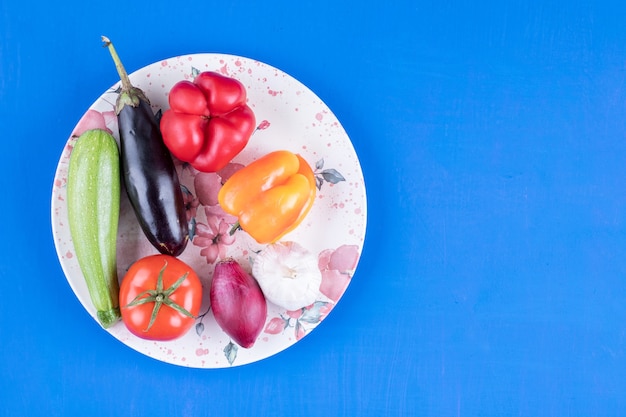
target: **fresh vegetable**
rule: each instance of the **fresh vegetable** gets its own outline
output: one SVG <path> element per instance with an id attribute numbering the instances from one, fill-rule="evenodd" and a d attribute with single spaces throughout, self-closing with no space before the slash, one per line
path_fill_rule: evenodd
<path id="1" fill-rule="evenodd" d="M 202 299 L 202 285 L 195 271 L 188 265 L 179 259 L 172 256 L 160 254 L 144 257 L 133 263 L 123 278 L 120 288 L 120 299 L 122 319 L 130 332 L 139 337 L 151 340 L 171 340 L 181 337 L 191 328 L 200 310 Z"/>
<path id="2" fill-rule="evenodd" d="M 216 172 L 228 164 L 247 144 L 255 128 L 255 116 L 252 110 L 246 103 L 247 94 L 244 86 L 236 79 L 213 72 L 202 72 L 196 76 L 193 82 L 184 80 L 174 85 L 169 94 L 169 109 L 164 112 L 160 124 L 165 144 L 175 157 L 190 164 L 200 172 Z"/>
<path id="3" fill-rule="evenodd" d="M 104 130 L 94 129 L 82 133 L 77 140 L 70 155 L 67 188 L 67 206 L 70 231 L 77 259 L 87 285 L 91 300 L 97 312 L 97 319 L 104 328 L 109 328 L 121 318 L 118 302 L 118 284 L 116 258 L 116 243 L 119 217 L 120 197 L 120 184 L 119 151 L 114 137 Z"/>
<path id="4" fill-rule="evenodd" d="M 234 173 L 219 191 L 218 200 L 225 212 L 238 217 L 238 225 L 258 242 L 262 244 L 274 242 L 297 227 L 307 215 L 313 204 L 316 196 L 316 183 L 312 169 L 301 156 L 285 150 L 279 150 L 267 154 Z"/>
<path id="5" fill-rule="evenodd" d="M 289 241 L 274 243 L 267 246 L 258 254 L 253 263 L 252 274 L 259 284 L 267 300 L 289 311 L 294 311 L 312 304 L 320 294 L 319 290 L 322 280 L 322 275 L 318 266 L 318 258 L 298 243 Z"/>
<path id="6" fill-rule="evenodd" d="M 267 315 L 267 304 L 263 294 L 256 280 L 235 260 L 231 258 L 227 258 L 218 262 L 215 267 L 210 292 L 211 307 L 215 318 L 219 326 L 239 345 L 244 348 L 249 348 L 253 346 L 264 325 Z"/>
<path id="7" fill-rule="evenodd" d="M 182 191 L 172 158 L 163 141 L 158 122 L 148 100 L 143 91 L 133 86 L 109 38 L 102 37 L 104 43 L 108 48 L 115 63 L 122 85 L 116 104 L 116 111 L 118 119 L 123 177 L 129 199 L 144 233 L 153 246 L 161 253 L 177 256 L 182 253 L 188 243 L 188 227 Z"/>

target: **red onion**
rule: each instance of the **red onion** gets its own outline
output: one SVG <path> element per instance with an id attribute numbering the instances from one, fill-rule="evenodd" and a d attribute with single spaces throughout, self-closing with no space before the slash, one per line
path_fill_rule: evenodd
<path id="1" fill-rule="evenodd" d="M 219 326 L 239 345 L 244 348 L 252 347 L 263 328 L 267 315 L 267 303 L 260 287 L 256 280 L 241 267 L 239 263 L 231 258 L 217 262 L 214 272 L 210 292 L 211 307 L 215 318 Z"/>

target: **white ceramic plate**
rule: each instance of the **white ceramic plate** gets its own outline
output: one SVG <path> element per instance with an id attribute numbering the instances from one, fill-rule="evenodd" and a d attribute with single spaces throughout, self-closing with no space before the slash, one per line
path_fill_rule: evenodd
<path id="1" fill-rule="evenodd" d="M 269 357 L 296 343 L 312 331 L 328 314 L 340 299 L 351 280 L 362 250 L 366 227 L 366 197 L 364 180 L 358 158 L 347 134 L 331 110 L 311 91 L 297 80 L 277 69 L 258 61 L 232 55 L 214 54 L 193 54 L 167 59 L 147 66 L 129 75 L 134 86 L 144 89 L 156 112 L 168 109 L 167 95 L 173 84 L 184 79 L 191 79 L 200 71 L 215 71 L 240 80 L 247 89 L 249 105 L 255 113 L 258 127 L 247 146 L 232 162 L 244 165 L 273 150 L 286 149 L 302 155 L 312 166 L 321 185 L 313 208 L 302 224 L 282 239 L 295 241 L 319 256 L 319 264 L 323 277 L 319 299 L 312 305 L 297 311 L 285 311 L 268 302 L 268 314 L 264 328 L 254 346 L 249 349 L 240 348 L 219 328 L 209 307 L 208 296 L 216 254 L 233 257 L 249 270 L 256 251 L 262 248 L 244 232 L 238 231 L 234 244 L 208 247 L 221 221 L 228 222 L 220 213 L 219 207 L 209 206 L 210 194 L 216 194 L 219 181 L 216 174 L 198 176 L 198 172 L 177 162 L 177 169 L 182 184 L 190 192 L 188 217 L 195 226 L 195 235 L 180 258 L 194 268 L 203 281 L 204 293 L 202 316 L 196 320 L 196 324 L 183 338 L 167 342 L 148 341 L 132 335 L 121 321 L 106 331 L 135 350 L 158 360 L 187 367 L 218 368 L 247 364 Z M 54 180 L 51 203 L 52 227 L 57 254 L 69 284 L 88 313 L 95 319 L 95 312 L 76 258 L 68 226 L 65 198 L 68 160 L 77 135 L 90 128 L 107 128 L 119 139 L 116 119 L 113 110 L 119 84 L 115 84 L 98 98 L 81 119 L 63 149 Z M 120 280 L 133 262 L 144 256 L 157 253 L 144 237 L 123 190 L 118 237 L 118 271 Z M 200 204 L 194 184 L 202 180 L 205 195 L 201 198 L 207 205 Z"/>

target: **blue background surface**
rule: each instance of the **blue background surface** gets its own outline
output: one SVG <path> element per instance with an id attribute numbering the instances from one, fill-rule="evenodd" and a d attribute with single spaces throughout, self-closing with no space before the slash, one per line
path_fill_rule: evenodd
<path id="1" fill-rule="evenodd" d="M 64 1 L 40 3 L 0 0 L 0 131 L 4 150 L 2 182 L 4 219 L 0 224 L 2 298 L 0 305 L 0 415 L 7 416 L 146 416 L 552 416 L 614 416 L 626 414 L 626 10 L 618 1 L 398 1 L 394 2 L 278 1 L 165 2 L 161 0 L 92 2 Z M 201 52 L 229 53 L 258 59 L 287 72 L 311 88 L 335 113 L 351 137 L 362 164 L 368 192 L 368 230 L 363 255 L 350 287 L 330 316 L 313 333 L 281 354 L 251 365 L 223 370 L 188 369 L 159 362 L 133 351 L 104 332 L 85 312 L 64 278 L 55 253 L 50 224 L 50 200 L 55 167 L 67 138 L 86 108 L 118 78 L 99 39 L 104 34 L 112 38 L 129 72 L 169 56 Z"/>

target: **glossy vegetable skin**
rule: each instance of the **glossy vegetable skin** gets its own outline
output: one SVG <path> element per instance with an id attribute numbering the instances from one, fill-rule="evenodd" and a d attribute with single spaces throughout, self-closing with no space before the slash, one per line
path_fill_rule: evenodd
<path id="1" fill-rule="evenodd" d="M 174 156 L 181 160 L 189 163 L 198 170 L 204 172 L 216 172 L 225 167 L 247 144 L 255 128 L 255 116 L 251 108 L 246 104 L 247 94 L 243 84 L 237 80 L 214 72 L 206 71 L 197 75 L 193 81 L 184 80 L 176 83 L 170 91 L 168 98 L 170 108 L 164 112 L 160 124 L 165 144 Z"/>
<path id="2" fill-rule="evenodd" d="M 162 143 L 156 122 L 152 122 L 154 115 L 148 103 L 142 100 L 137 107 L 124 106 L 118 116 L 121 141 L 122 167 L 127 193 L 143 230 L 150 241 L 161 253 L 176 256 L 180 255 L 186 247 L 188 236 L 188 228 L 182 195 L 178 178 L 170 155 Z"/>
<path id="3" fill-rule="evenodd" d="M 153 246 L 161 253 L 176 256 L 183 252 L 188 242 L 188 227 L 182 191 L 171 155 L 163 142 L 158 121 L 147 98 L 141 90 L 132 86 L 115 50 L 109 40 L 103 36 L 103 40 L 114 60 L 122 82 L 122 88 L 116 104 L 120 139 L 122 174 L 128 197 L 144 233 Z"/>
<path id="4" fill-rule="evenodd" d="M 219 191 L 218 202 L 227 213 L 238 217 L 239 226 L 261 244 L 275 242 L 298 226 L 310 211 L 316 196 L 316 183 L 312 169 L 301 156 L 285 150 L 279 150 L 267 154 L 234 173 Z"/>
<path id="5" fill-rule="evenodd" d="M 218 262 L 215 266 L 210 291 L 210 297 L 211 307 L 216 321 L 223 331 L 227 334 L 240 346 L 247 349 L 253 346 L 262 330 L 267 317 L 267 303 L 258 282 L 233 258 L 228 258 Z"/>
<path id="6" fill-rule="evenodd" d="M 110 327 L 120 319 L 120 312 L 118 304 L 118 283 L 116 259 L 116 243 L 119 217 L 120 191 L 119 153 L 116 141 L 108 132 L 96 129 L 84 132 L 77 140 L 70 156 L 67 187 L 67 206 L 70 231 L 77 259 L 87 285 L 89 295 L 96 310 L 98 322 L 105 328 Z"/>
<path id="7" fill-rule="evenodd" d="M 202 285 L 195 271 L 188 265 L 177 258 L 168 255 L 158 254 L 141 258 L 132 265 L 124 276 L 120 289 L 120 300 L 122 316 L 122 320 L 131 333 L 142 338 L 152 340 L 173 340 L 182 336 L 191 328 L 200 310 L 202 299 Z"/>

